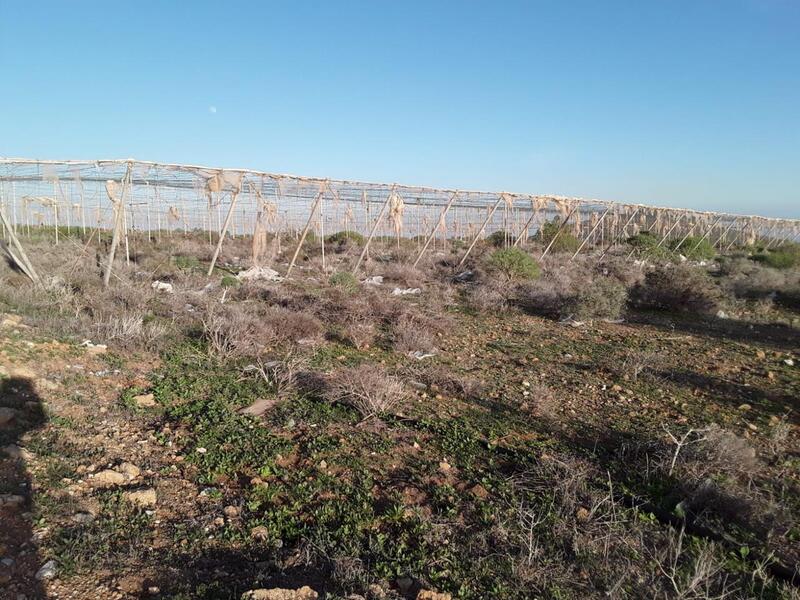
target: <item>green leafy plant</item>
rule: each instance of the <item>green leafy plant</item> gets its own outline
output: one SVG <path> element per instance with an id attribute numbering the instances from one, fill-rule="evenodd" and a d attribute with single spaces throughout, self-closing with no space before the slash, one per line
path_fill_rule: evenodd
<path id="1" fill-rule="evenodd" d="M 682 240 L 678 240 L 670 245 L 672 250 L 682 255 L 691 260 L 706 260 L 713 259 L 716 255 L 716 251 L 711 242 L 707 239 L 697 237 L 693 236 L 689 236 Z"/>
<path id="2" fill-rule="evenodd" d="M 488 263 L 490 269 L 501 273 L 510 279 L 535 279 L 540 275 L 541 271 L 540 266 L 530 255 L 516 247 L 512 247 L 495 251 L 489 256 Z"/>

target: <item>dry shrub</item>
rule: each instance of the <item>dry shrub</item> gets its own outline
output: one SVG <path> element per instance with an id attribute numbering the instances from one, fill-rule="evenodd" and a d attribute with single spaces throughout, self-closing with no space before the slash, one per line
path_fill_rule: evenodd
<path id="1" fill-rule="evenodd" d="M 556 419 L 562 406 L 561 400 L 555 390 L 544 384 L 538 383 L 533 383 L 526 389 L 529 393 L 527 402 L 535 415 L 547 419 Z"/>
<path id="2" fill-rule="evenodd" d="M 522 283 L 518 289 L 518 301 L 521 307 L 532 313 L 555 318 L 573 318 L 577 320 L 586 320 L 597 318 L 616 319 L 622 314 L 627 302 L 627 289 L 619 280 L 599 274 L 586 264 L 575 262 L 568 262 L 560 266 L 551 262 L 545 275 L 538 280 Z"/>
<path id="3" fill-rule="evenodd" d="M 169 328 L 162 322 L 153 320 L 147 321 L 142 313 L 124 313 L 120 315 L 105 315 L 96 319 L 94 323 L 95 334 L 94 341 L 100 341 L 127 348 L 142 347 L 153 348 L 155 344 L 166 336 Z"/>
<path id="4" fill-rule="evenodd" d="M 406 395 L 401 381 L 397 378 L 386 373 L 384 369 L 376 365 L 363 364 L 355 367 L 347 367 L 337 370 L 329 377 L 327 389 L 325 395 L 329 401 L 343 403 L 353 407 L 366 419 L 391 412 L 405 399 Z"/>
<path id="5" fill-rule="evenodd" d="M 323 331 L 320 321 L 313 315 L 277 306 L 260 307 L 254 304 L 227 303 L 222 305 L 210 304 L 202 320 L 205 337 L 211 351 L 223 357 L 236 356 L 259 356 L 267 346 L 283 342 L 313 342 L 319 339 Z"/>
<path id="6" fill-rule="evenodd" d="M 712 313 L 719 309 L 722 303 L 723 295 L 720 289 L 703 269 L 686 265 L 671 265 L 659 267 L 648 272 L 643 283 L 633 288 L 631 297 L 635 305 L 644 308 L 674 311 L 686 311 Z"/>
<path id="7" fill-rule="evenodd" d="M 427 282 L 426 278 L 421 271 L 408 264 L 396 262 L 388 262 L 375 271 L 382 275 L 386 281 L 396 284 L 401 287 L 410 288 L 424 287 Z"/>
<path id="8" fill-rule="evenodd" d="M 608 256 L 596 265 L 595 271 L 601 275 L 615 279 L 620 282 L 623 286 L 629 289 L 644 280 L 645 274 L 644 270 L 641 264 L 636 263 L 623 257 Z"/>
<path id="9" fill-rule="evenodd" d="M 656 351 L 643 349 L 632 348 L 628 348 L 619 356 L 611 356 L 607 368 L 618 376 L 627 381 L 638 381 L 640 377 L 646 376 L 652 376 L 656 373 L 662 362 L 660 353 Z"/>
<path id="10" fill-rule="evenodd" d="M 450 397 L 466 399 L 479 399 L 485 390 L 485 384 L 478 379 L 456 373 L 445 365 L 438 363 L 417 362 L 406 367 L 404 374 L 428 387 L 433 393 L 441 393 Z"/>
<path id="11" fill-rule="evenodd" d="M 595 318 L 608 319 L 618 319 L 624 311 L 627 302 L 628 292 L 624 285 L 617 280 L 610 277 L 601 276 L 596 278 L 590 283 L 566 299 L 561 310 L 563 316 L 568 316 L 578 320 L 587 320 Z"/>
<path id="12" fill-rule="evenodd" d="M 491 278 L 485 278 L 476 284 L 471 286 L 467 294 L 467 300 L 469 305 L 476 310 L 484 312 L 502 312 L 508 310 L 511 302 L 511 297 L 514 288 L 507 283 Z"/>
<path id="13" fill-rule="evenodd" d="M 243 373 L 253 373 L 274 389 L 277 398 L 282 399 L 292 395 L 298 390 L 298 386 L 301 375 L 308 366 L 309 358 L 290 352 L 279 360 L 266 361 L 260 358 L 253 364 L 247 366 L 243 369 Z"/>
<path id="14" fill-rule="evenodd" d="M 392 323 L 391 343 L 394 349 L 401 352 L 412 352 L 416 351 L 431 352 L 436 351 L 436 334 L 440 329 L 440 325 L 423 315 L 405 312 Z"/>

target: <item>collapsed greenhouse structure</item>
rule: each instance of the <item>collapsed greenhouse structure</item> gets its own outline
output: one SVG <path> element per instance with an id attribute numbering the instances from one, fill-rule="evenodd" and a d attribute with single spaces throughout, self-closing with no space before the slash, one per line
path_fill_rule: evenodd
<path id="1" fill-rule="evenodd" d="M 646 230 L 657 237 L 659 246 L 690 237 L 711 243 L 722 252 L 735 246 L 761 245 L 768 248 L 800 238 L 800 220 L 748 216 L 546 195 L 440 189 L 427 187 L 293 176 L 246 170 L 157 163 L 133 160 L 57 161 L 0 158 L 0 198 L 4 234 L 23 240 L 35 230 L 51 232 L 54 244 L 66 233 L 115 232 L 115 243 L 123 247 L 131 236 L 148 239 L 203 233 L 216 248 L 214 261 L 226 237 L 253 237 L 253 261 L 257 263 L 261 237 L 278 234 L 295 236 L 302 243 L 323 243 L 327 235 L 338 232 L 356 232 L 366 238 L 367 247 L 374 238 L 415 240 L 420 256 L 440 240 L 462 240 L 464 261 L 478 240 L 502 230 L 509 245 L 524 245 L 547 223 L 555 224 L 559 231 L 569 231 L 581 241 L 577 253 L 595 252 L 601 255 L 633 235 Z"/>

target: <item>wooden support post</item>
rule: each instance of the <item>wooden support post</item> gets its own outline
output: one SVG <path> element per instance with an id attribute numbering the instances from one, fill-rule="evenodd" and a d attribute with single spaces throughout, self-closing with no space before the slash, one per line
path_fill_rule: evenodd
<path id="1" fill-rule="evenodd" d="M 0 206 L 0 219 L 10 241 L 16 253 L 15 255 L 9 248 L 9 253 L 14 261 L 31 281 L 37 286 L 41 284 L 40 279 L 34 268 L 30 262 L 9 221 L 8 220 L 4 209 Z"/>
<path id="2" fill-rule="evenodd" d="M 111 246 L 109 251 L 108 260 L 104 275 L 103 283 L 104 287 L 108 287 L 109 283 L 116 251 L 119 244 L 119 240 L 123 226 L 123 216 L 124 206 L 121 199 L 112 199 L 114 215 L 114 222 Z"/>
<path id="3" fill-rule="evenodd" d="M 602 259 L 608 252 L 617 242 L 624 233 L 626 228 L 632 221 L 638 213 L 641 207 L 637 207 L 630 216 L 621 230 L 617 232 L 617 234 L 612 236 L 612 240 L 606 247 L 598 259 Z"/>
<path id="4" fill-rule="evenodd" d="M 286 273 L 286 277 L 288 278 L 292 270 L 311 226 L 319 204 L 324 193 L 324 182 L 320 185 L 320 189 L 312 205 L 309 216 L 300 238 L 298 244 Z"/>
<path id="5" fill-rule="evenodd" d="M 481 226 L 477 232 L 467 250 L 457 266 L 458 269 L 464 264 L 472 250 L 483 233 L 488 223 L 492 218 L 500 203 L 504 201 L 505 197 L 505 193 L 501 193 L 496 202 L 489 211 Z"/>
<path id="6" fill-rule="evenodd" d="M 728 226 L 714 243 L 714 247 L 717 247 L 722 241 L 736 222 L 736 221 L 735 217 Z"/>
<path id="7" fill-rule="evenodd" d="M 696 250 L 708 236 L 716 225 L 722 218 L 721 214 L 711 225 L 708 229 L 693 247 L 692 251 Z"/>
<path id="8" fill-rule="evenodd" d="M 221 228 L 218 241 L 207 274 L 208 278 L 211 276 L 217 260 L 231 220 L 240 190 L 238 189 L 231 192 L 231 202 L 224 221 Z"/>
<path id="9" fill-rule="evenodd" d="M 539 208 L 537 202 L 537 206 L 535 210 L 533 210 L 531 215 L 521 230 L 519 234 L 516 239 L 512 245 L 512 247 L 518 247 L 523 238 L 523 234 L 526 239 L 526 242 L 529 235 L 529 229 L 533 222 L 539 215 Z"/>
<path id="10" fill-rule="evenodd" d="M 563 230 L 570 219 L 579 206 L 578 201 L 575 204 L 561 223 L 555 234 L 549 243 L 540 257 L 540 260 L 544 259 L 547 254 L 554 244 L 560 234 Z"/>
<path id="11" fill-rule="evenodd" d="M 593 235 L 595 231 L 605 218 L 608 213 L 611 209 L 613 205 L 610 205 L 606 210 L 601 216 L 597 223 L 595 224 L 585 238 L 576 251 L 570 259 L 571 261 L 578 255 L 585 245 Z"/>
<path id="12" fill-rule="evenodd" d="M 458 196 L 458 192 L 454 192 L 451 196 L 448 202 L 442 211 L 437 222 L 433 227 L 431 231 L 412 266 L 416 268 L 435 235 L 437 230 L 443 222 L 447 213 Z"/>
<path id="13" fill-rule="evenodd" d="M 351 273 L 355 275 L 368 251 L 371 242 L 390 202 L 394 194 L 395 186 L 393 185 L 389 194 L 381 209 L 380 213 L 373 223 L 370 233 L 363 249 Z"/>
<path id="14" fill-rule="evenodd" d="M 681 240 L 675 247 L 675 249 L 677 252 L 685 241 L 689 237 L 696 227 L 697 227 L 698 223 L 699 222 L 695 221 Z"/>

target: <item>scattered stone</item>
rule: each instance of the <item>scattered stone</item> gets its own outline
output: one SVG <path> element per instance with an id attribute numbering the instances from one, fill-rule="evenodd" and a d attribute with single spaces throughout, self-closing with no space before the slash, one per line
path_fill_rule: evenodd
<path id="1" fill-rule="evenodd" d="M 256 417 L 262 415 L 275 406 L 278 402 L 278 397 L 271 397 L 269 398 L 264 398 L 257 400 L 249 406 L 244 408 L 239 411 L 242 414 Z"/>
<path id="2" fill-rule="evenodd" d="M 716 313 L 716 317 L 719 319 L 729 319 L 729 315 L 724 311 L 720 310 Z"/>
<path id="3" fill-rule="evenodd" d="M 756 356 L 758 359 L 762 359 L 762 360 L 766 358 L 766 354 L 765 351 L 761 350 L 759 350 L 756 352 Z"/>
<path id="4" fill-rule="evenodd" d="M 490 494 L 484 487 L 479 484 L 475 484 L 470 490 L 471 493 L 478 498 L 483 499 L 488 498 Z"/>
<path id="5" fill-rule="evenodd" d="M 155 490 L 151 488 L 143 489 L 142 490 L 128 491 L 123 494 L 124 499 L 130 503 L 145 508 L 149 508 L 155 506 L 157 502 L 157 495 Z"/>
<path id="6" fill-rule="evenodd" d="M 25 503 L 25 499 L 23 496 L 15 494 L 0 494 L 0 506 L 15 508 L 20 506 Z"/>
<path id="7" fill-rule="evenodd" d="M 444 473 L 449 472 L 452 468 L 452 466 L 446 461 L 441 461 L 439 464 L 439 470 Z"/>
<path id="8" fill-rule="evenodd" d="M 126 476 L 127 479 L 133 479 L 139 476 L 141 472 L 139 468 L 135 465 L 128 462 L 126 462 L 121 464 L 118 468 L 119 472 Z"/>
<path id="9" fill-rule="evenodd" d="M 82 524 L 86 524 L 90 523 L 95 520 L 95 515 L 89 512 L 78 512 L 72 516 L 72 520 L 77 523 Z"/>
<path id="10" fill-rule="evenodd" d="M 7 407 L 0 407 L 0 426 L 4 426 L 12 422 L 16 417 L 17 411 L 11 408 Z"/>
<path id="11" fill-rule="evenodd" d="M 0 560 L 0 564 L 1 564 L 6 567 L 11 567 L 14 563 L 15 562 L 13 558 L 2 558 L 4 559 Z"/>
<path id="12" fill-rule="evenodd" d="M 399 288 L 395 288 L 392 292 L 392 296 L 416 295 L 421 294 L 421 288 L 407 288 L 403 289 Z"/>
<path id="13" fill-rule="evenodd" d="M 152 283 L 151 286 L 154 290 L 163 292 L 168 293 L 174 293 L 174 289 L 172 284 L 158 280 Z"/>
<path id="14" fill-rule="evenodd" d="M 88 353 L 92 355 L 96 355 L 103 354 L 107 352 L 107 345 L 103 344 L 93 344 L 90 340 L 86 340 L 79 345 L 85 348 Z"/>
<path id="15" fill-rule="evenodd" d="M 36 572 L 35 577 L 39 581 L 53 579 L 56 575 L 57 570 L 56 566 L 56 562 L 53 560 L 49 560 Z"/>
<path id="16" fill-rule="evenodd" d="M 418 360 L 422 360 L 426 358 L 434 357 L 436 355 L 435 353 L 425 352 L 421 350 L 417 350 L 409 353 L 409 357 L 410 356 Z"/>
<path id="17" fill-rule="evenodd" d="M 4 314 L 0 323 L 0 327 L 18 327 L 22 325 L 22 316 L 14 314 Z"/>
<path id="18" fill-rule="evenodd" d="M 788 366 L 794 366 L 795 363 L 794 363 L 793 359 L 789 358 L 783 360 L 783 362 Z"/>
<path id="19" fill-rule="evenodd" d="M 126 480 L 126 476 L 121 473 L 113 470 L 107 469 L 97 473 L 91 478 L 91 482 L 94 487 L 111 487 L 123 484 Z"/>
<path id="20" fill-rule="evenodd" d="M 414 582 L 413 578 L 407 577 L 398 578 L 396 582 L 400 593 L 405 596 L 410 590 Z"/>
<path id="21" fill-rule="evenodd" d="M 235 276 L 241 281 L 260 280 L 278 282 L 285 280 L 278 272 L 266 267 L 255 266 L 240 272 Z"/>
<path id="22" fill-rule="evenodd" d="M 377 275 L 370 277 L 366 278 L 362 283 L 366 285 L 370 285 L 377 286 L 382 285 L 383 281 L 383 276 Z"/>
<path id="23" fill-rule="evenodd" d="M 239 509 L 235 506 L 229 505 L 223 508 L 223 512 L 226 517 L 231 518 L 237 517 L 239 514 Z"/>
<path id="24" fill-rule="evenodd" d="M 136 406 L 143 408 L 152 407 L 156 405 L 156 402 L 153 393 L 135 395 L 132 399 Z"/>
<path id="25" fill-rule="evenodd" d="M 739 410 L 744 411 L 748 411 L 752 409 L 752 407 L 750 404 L 744 403 L 738 407 Z"/>
<path id="26" fill-rule="evenodd" d="M 296 590 L 280 588 L 264 589 L 258 589 L 245 592 L 242 596 L 242 600 L 316 600 L 319 596 L 314 590 L 307 586 L 304 586 Z"/>
<path id="27" fill-rule="evenodd" d="M 269 538 L 269 531 L 267 527 L 262 525 L 263 526 L 258 526 L 254 527 L 250 530 L 250 534 L 252 538 L 260 541 L 264 541 Z"/>
<path id="28" fill-rule="evenodd" d="M 416 600 L 452 600 L 452 595 L 448 593 L 439 593 L 434 591 L 426 590 L 421 590 L 416 597 Z"/>

